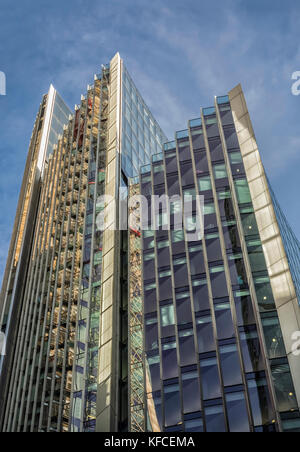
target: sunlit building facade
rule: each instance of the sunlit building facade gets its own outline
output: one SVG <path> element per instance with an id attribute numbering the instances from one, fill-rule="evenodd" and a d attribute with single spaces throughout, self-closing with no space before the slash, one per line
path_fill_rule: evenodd
<path id="1" fill-rule="evenodd" d="M 49 432 L 265 432 L 300 431 L 300 362 L 294 347 L 293 333 L 300 331 L 299 278 L 300 247 L 281 210 L 264 172 L 242 89 L 238 86 L 225 96 L 216 98 L 214 107 L 201 109 L 201 117 L 190 121 L 187 129 L 176 133 L 175 141 L 168 141 L 134 84 L 118 53 L 102 70 L 72 113 L 52 86 L 42 101 L 33 131 L 0 298 L 1 331 L 6 335 L 8 349 L 0 361 L 0 426 L 2 431 Z M 180 202 L 165 210 L 163 203 L 153 212 L 160 229 L 144 228 L 138 198 L 142 194 L 150 207 L 154 195 L 196 199 L 202 195 L 203 231 L 191 238 L 189 234 L 198 213 L 195 202 L 185 227 L 178 229 L 178 215 L 182 210 Z"/>
<path id="2" fill-rule="evenodd" d="M 128 321 L 127 261 L 127 231 L 121 232 L 117 226 L 119 219 L 119 193 L 127 197 L 128 178 L 137 172 L 140 166 L 150 162 L 150 156 L 157 153 L 167 140 L 132 81 L 118 53 L 96 78 L 70 118 L 68 109 L 59 97 L 59 114 L 53 105 L 47 131 L 38 136 L 47 98 L 43 100 L 35 128 L 26 172 L 34 171 L 31 153 L 43 143 L 37 185 L 31 188 L 34 198 L 32 211 L 28 215 L 28 233 L 32 240 L 23 239 L 26 250 L 26 260 L 15 267 L 22 273 L 13 305 L 18 315 L 13 314 L 14 321 L 11 345 L 4 360 L 5 382 L 1 387 L 1 427 L 3 431 L 60 431 L 83 432 L 128 430 Z M 2 329 L 9 335 L 7 308 L 13 303 L 5 299 L 2 312 Z M 2 293 L 11 292 L 8 287 L 15 271 L 9 268 L 5 276 Z M 107 208 L 106 228 L 98 228 L 98 217 Z M 16 223 L 21 223 L 28 209 L 22 207 L 22 211 L 18 209 Z M 9 262 L 17 258 L 17 250 L 11 248 Z M 23 238 L 14 233 L 12 247 Z M 103 195 L 110 196 L 108 204 L 100 201 Z M 59 130 L 56 120 L 62 122 Z"/>
<path id="3" fill-rule="evenodd" d="M 141 237 L 134 231 L 130 232 L 130 253 L 133 262 L 140 262 L 143 268 L 139 285 L 134 269 L 130 274 L 130 289 L 135 296 L 129 299 L 132 323 L 131 365 L 136 374 L 131 386 L 137 405 L 134 429 L 155 432 L 261 432 L 300 431 L 300 361 L 293 347 L 292 334 L 299 331 L 300 311 L 297 290 L 299 278 L 299 244 L 286 222 L 266 178 L 241 87 L 237 86 L 226 96 L 216 98 L 214 107 L 201 109 L 201 117 L 189 122 L 188 129 L 177 133 L 175 141 L 165 144 L 162 152 L 152 158 L 152 164 L 141 167 L 140 176 L 132 180 L 131 191 L 135 194 L 141 194 L 150 203 L 154 196 L 204 196 L 204 235 L 191 241 L 187 239 L 187 225 L 180 230 L 175 215 L 178 210 L 175 203 L 166 208 L 163 203 L 153 212 L 159 219 L 159 230 L 141 230 Z M 134 340 L 135 335 L 144 338 L 143 345 Z"/>

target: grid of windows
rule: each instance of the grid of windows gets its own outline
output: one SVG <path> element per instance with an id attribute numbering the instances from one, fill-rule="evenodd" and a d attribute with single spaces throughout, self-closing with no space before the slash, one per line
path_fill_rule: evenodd
<path id="1" fill-rule="evenodd" d="M 168 140 L 151 113 L 135 86 L 125 66 L 123 66 L 122 83 L 122 125 L 123 129 L 122 140 L 122 169 L 128 177 L 132 177 L 139 173 L 139 168 L 149 162 L 151 156 L 160 152 L 163 144 Z"/>
<path id="2" fill-rule="evenodd" d="M 204 238 L 195 242 L 188 242 L 186 231 L 175 231 L 171 216 L 171 231 L 166 231 L 161 227 L 149 237 L 144 233 L 142 238 L 144 250 L 151 244 L 152 251 L 150 272 L 148 261 L 148 254 L 144 254 L 144 281 L 145 339 L 152 345 L 146 349 L 146 364 L 147 400 L 159 400 L 147 408 L 148 429 L 155 431 L 192 431 L 221 432 L 278 431 L 276 408 L 285 420 L 286 429 L 296 430 L 299 416 L 294 389 L 278 318 L 244 168 L 227 96 L 217 99 L 217 108 L 203 109 L 203 119 L 189 122 L 189 130 L 176 133 L 176 141 L 166 144 L 160 160 L 160 172 L 164 169 L 164 177 L 157 181 L 155 163 L 142 169 L 141 182 L 141 193 L 145 195 L 166 193 L 170 196 L 184 194 L 205 194 Z M 251 279 L 254 283 L 262 327 L 256 317 L 256 300 L 250 286 Z M 221 145 L 220 132 L 221 126 L 224 132 L 227 150 Z M 154 319 L 151 330 L 147 330 L 147 319 Z M 269 359 L 271 371 L 265 366 L 265 358 Z M 224 158 L 224 152 L 228 152 L 229 167 Z M 241 219 L 242 237 L 237 226 Z M 296 413 L 297 417 L 290 418 L 286 413 Z M 272 397 L 271 385 L 277 398 Z M 242 246 L 242 241 L 246 242 L 246 250 Z M 217 109 L 221 121 L 217 120 Z"/>

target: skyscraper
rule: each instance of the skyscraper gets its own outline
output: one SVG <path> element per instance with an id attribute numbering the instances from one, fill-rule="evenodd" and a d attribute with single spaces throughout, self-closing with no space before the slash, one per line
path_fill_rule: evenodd
<path id="1" fill-rule="evenodd" d="M 62 113 L 68 110 L 57 95 L 61 111 L 56 115 L 56 109 L 46 110 L 47 129 L 43 128 L 44 108 L 49 98 L 44 98 L 38 117 L 30 150 L 3 288 L 2 330 L 6 332 L 8 345 L 1 385 L 1 422 L 3 431 L 109 431 L 128 430 L 127 347 L 127 299 L 125 258 L 127 233 L 111 227 L 119 220 L 119 190 L 125 197 L 128 178 L 138 173 L 140 165 L 150 162 L 150 156 L 160 150 L 166 138 L 133 83 L 118 53 L 95 79 L 70 120 Z M 105 207 L 109 213 L 106 230 L 97 227 L 97 219 Z M 28 189 L 32 192 L 31 212 L 25 204 L 23 192 Z M 21 241 L 25 249 L 24 259 L 18 261 L 18 245 Z M 110 199 L 109 205 L 103 204 L 99 198 L 105 194 Z M 26 238 L 18 227 L 26 221 Z M 37 179 L 36 187 L 27 174 L 32 172 Z M 54 138 L 52 129 L 62 135 Z M 31 155 L 36 152 L 37 165 Z M 56 127 L 58 118 L 61 128 Z"/>
<path id="2" fill-rule="evenodd" d="M 141 239 L 134 229 L 130 232 L 130 253 L 132 261 L 144 264 L 139 284 L 135 270 L 130 273 L 130 285 L 132 296 L 129 300 L 129 315 L 132 320 L 131 337 L 144 337 L 144 346 L 133 340 L 130 345 L 131 366 L 139 378 L 132 377 L 132 386 L 139 411 L 132 409 L 133 429 L 160 432 L 255 432 L 300 431 L 300 366 L 299 355 L 293 344 L 293 333 L 299 332 L 300 311 L 299 306 L 299 243 L 290 229 L 269 185 L 261 160 L 241 86 L 237 86 L 228 95 L 216 98 L 214 107 L 201 109 L 201 118 L 190 121 L 187 130 L 177 132 L 175 141 L 165 144 L 162 152 L 152 158 L 152 163 L 141 168 L 139 177 L 132 180 L 131 193 L 142 196 L 147 208 L 131 208 L 143 223 Z M 153 196 L 181 198 L 188 195 L 194 198 L 193 209 L 183 228 L 175 214 L 183 211 L 182 202 L 157 203 L 153 209 Z M 204 196 L 204 232 L 190 240 L 186 235 L 194 229 L 197 196 Z M 153 228 L 153 217 L 157 218 L 158 228 Z"/>
<path id="3" fill-rule="evenodd" d="M 1 327 L 7 338 L 6 356 L 1 358 L 0 392 L 1 398 L 0 420 L 2 431 L 139 432 L 300 431 L 300 367 L 291 334 L 300 330 L 299 299 L 300 294 L 299 273 L 300 247 L 277 202 L 264 172 L 241 86 L 234 88 L 228 95 L 216 98 L 214 107 L 202 109 L 200 118 L 189 121 L 187 130 L 177 132 L 174 141 L 169 142 L 137 90 L 118 53 L 94 80 L 72 115 L 52 86 L 43 100 L 33 132 L 1 294 Z M 198 217 L 203 220 L 202 228 L 194 230 Z M 190 199 L 190 210 L 182 203 L 186 196 Z M 125 219 L 128 207 L 129 229 Z"/>

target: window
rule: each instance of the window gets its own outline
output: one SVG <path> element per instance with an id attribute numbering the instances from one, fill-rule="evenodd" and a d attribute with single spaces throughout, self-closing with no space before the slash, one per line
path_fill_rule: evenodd
<path id="1" fill-rule="evenodd" d="M 256 293 L 258 301 L 259 306 L 261 311 L 267 311 L 274 310 L 276 309 L 269 277 L 265 276 L 266 277 L 258 277 L 254 278 Z"/>
<path id="2" fill-rule="evenodd" d="M 245 396 L 243 392 L 237 392 L 235 393 L 226 394 L 226 402 L 228 418 L 229 426 L 229 431 L 231 432 L 238 433 L 249 432 L 250 430 L 249 426 L 249 422 L 246 405 Z"/>
<path id="3" fill-rule="evenodd" d="M 252 379 L 248 381 L 248 387 L 252 414 L 255 426 L 263 426 L 271 423 L 275 420 L 274 415 L 272 408 L 267 382 L 265 378 L 259 378 L 257 379 Z"/>
<path id="4" fill-rule="evenodd" d="M 214 338 L 214 334 L 212 322 L 212 316 L 207 316 L 205 317 L 197 318 L 196 321 L 197 329 L 198 347 L 198 351 L 200 354 L 214 351 L 216 347 Z"/>
<path id="5" fill-rule="evenodd" d="M 271 313 L 272 317 L 263 318 L 262 321 L 267 350 L 269 359 L 272 359 L 282 357 L 286 355 L 286 352 L 282 334 L 280 324 L 277 315 L 272 314 Z M 265 314 L 262 315 L 265 316 Z"/>
<path id="6" fill-rule="evenodd" d="M 252 201 L 249 188 L 248 185 L 248 183 L 246 179 L 237 179 L 239 180 L 235 180 L 235 184 L 236 188 L 237 196 L 239 204 L 244 204 L 251 203 Z"/>
<path id="7" fill-rule="evenodd" d="M 223 378 L 224 386 L 233 386 L 238 385 L 242 383 L 242 378 L 239 357 L 237 347 L 234 343 L 230 345 L 222 346 L 221 345 L 220 350 L 221 365 Z"/>
<path id="8" fill-rule="evenodd" d="M 275 389 L 278 408 L 279 412 L 284 412 L 298 409 L 294 386 L 290 371 L 289 364 L 280 364 L 282 365 L 272 366 L 271 368 L 274 385 Z"/>
<path id="9" fill-rule="evenodd" d="M 217 363 L 217 358 L 208 358 L 210 359 L 200 360 L 201 374 L 202 383 L 203 391 L 203 398 L 206 400 L 215 399 L 221 397 L 221 393 L 220 382 Z"/>
<path id="10" fill-rule="evenodd" d="M 162 356 L 163 378 L 165 379 L 169 379 L 173 378 L 178 377 L 177 351 L 176 341 L 172 340 L 171 342 L 163 343 L 162 346 Z"/>
<path id="11" fill-rule="evenodd" d="M 211 190 L 212 189 L 210 177 L 208 176 L 203 176 L 205 177 L 198 178 L 198 182 L 199 190 L 200 192 L 205 191 Z"/>
<path id="12" fill-rule="evenodd" d="M 226 432 L 225 420 L 224 415 L 223 408 L 223 405 L 213 406 L 205 408 L 206 429 L 208 433 L 219 433 Z"/>
<path id="13" fill-rule="evenodd" d="M 195 347 L 194 340 L 194 334 L 193 329 L 188 329 L 184 330 L 180 330 L 179 333 L 179 344 L 180 358 L 180 362 L 181 366 L 187 366 L 195 363 L 196 361 Z"/>
<path id="14" fill-rule="evenodd" d="M 217 165 L 214 165 L 214 169 L 215 179 L 222 179 L 227 178 L 227 173 L 225 164 L 221 164 Z"/>
<path id="15" fill-rule="evenodd" d="M 180 230 L 176 231 L 172 231 L 172 242 L 175 243 L 179 242 L 184 241 L 184 234 L 183 230 Z"/>
<path id="16" fill-rule="evenodd" d="M 200 394 L 200 390 L 198 378 L 198 371 L 190 371 L 192 372 L 183 373 L 182 376 L 183 403 L 184 413 L 194 413 L 200 411 L 201 407 Z"/>
<path id="17" fill-rule="evenodd" d="M 219 303 L 215 305 L 215 311 L 217 327 L 218 335 L 218 339 L 228 339 L 234 337 L 234 328 L 232 319 L 230 303 L 224 302 L 223 303 Z"/>
<path id="18" fill-rule="evenodd" d="M 242 156 L 240 152 L 231 152 L 233 153 L 229 153 L 229 156 L 231 164 L 238 164 L 243 163 L 243 161 Z"/>
<path id="19" fill-rule="evenodd" d="M 215 207 L 214 203 L 208 203 L 204 205 L 204 215 L 214 214 L 215 212 Z"/>
<path id="20" fill-rule="evenodd" d="M 173 304 L 165 306 L 163 306 L 161 308 L 161 323 L 162 327 L 165 327 L 176 324 L 175 323 L 174 310 Z"/>
<path id="21" fill-rule="evenodd" d="M 246 327 L 243 332 L 240 333 L 241 345 L 242 349 L 242 353 L 244 361 L 245 370 L 248 374 L 248 372 L 256 372 L 260 371 L 264 369 L 263 358 L 261 352 L 259 340 L 257 331 L 255 327 Z"/>
<path id="22" fill-rule="evenodd" d="M 179 384 L 165 386 L 164 390 L 165 408 L 165 427 L 173 426 L 177 425 L 181 420 L 181 416 L 180 397 Z"/>

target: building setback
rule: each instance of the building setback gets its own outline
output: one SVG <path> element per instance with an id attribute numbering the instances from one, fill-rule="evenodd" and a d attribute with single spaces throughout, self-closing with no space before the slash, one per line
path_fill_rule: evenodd
<path id="1" fill-rule="evenodd" d="M 196 215 L 196 204 L 185 228 L 179 230 L 175 214 L 182 208 L 173 202 L 168 209 L 162 204 L 153 211 L 161 228 L 143 230 L 141 238 L 133 229 L 130 233 L 131 241 L 130 254 L 142 262 L 143 271 L 138 285 L 135 272 L 131 273 L 131 287 L 138 299 L 129 300 L 133 327 L 144 340 L 144 355 L 141 348 L 137 355 L 134 341 L 131 350 L 131 365 L 141 377 L 134 380 L 132 385 L 136 394 L 140 393 L 139 415 L 136 419 L 136 429 L 158 432 L 259 432 L 300 431 L 300 368 L 299 357 L 293 354 L 292 333 L 299 331 L 300 312 L 299 307 L 299 243 L 288 226 L 266 178 L 241 86 L 237 86 L 226 96 L 216 98 L 214 107 L 201 109 L 201 118 L 190 121 L 187 130 L 177 132 L 175 141 L 166 143 L 162 152 L 152 158 L 152 163 L 141 168 L 140 176 L 131 181 L 131 193 L 143 195 L 151 203 L 151 196 L 204 196 L 204 236 L 188 240 L 187 235 Z M 133 207 L 137 217 L 142 213 Z M 139 323 L 136 319 L 140 316 L 144 319 Z M 170 219 L 170 228 L 164 227 Z"/>

